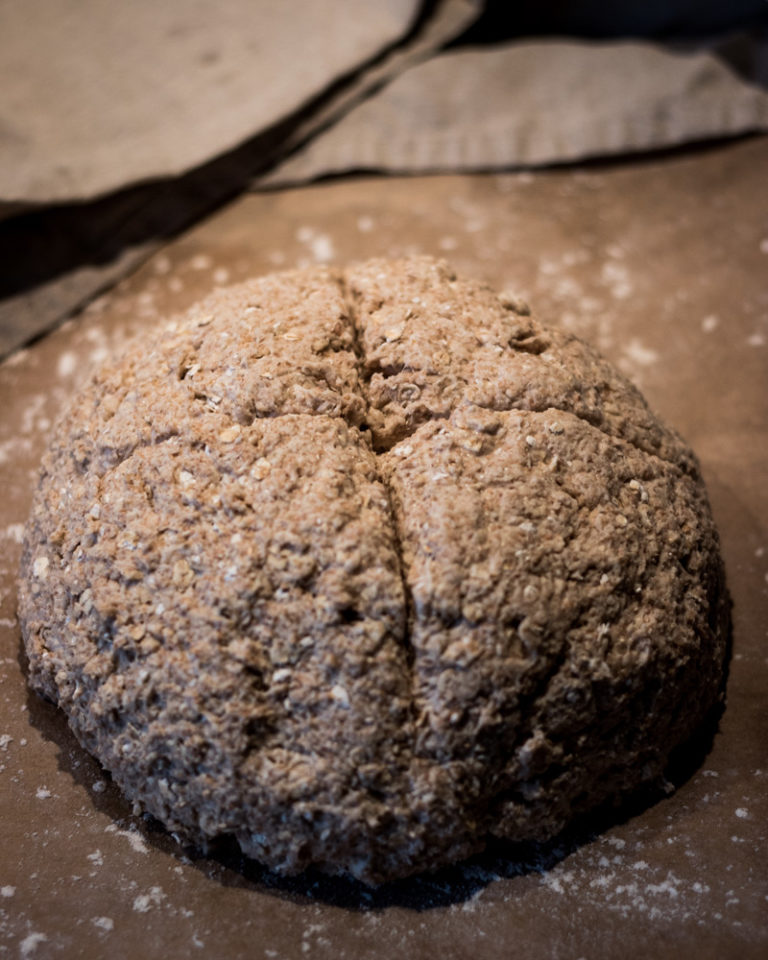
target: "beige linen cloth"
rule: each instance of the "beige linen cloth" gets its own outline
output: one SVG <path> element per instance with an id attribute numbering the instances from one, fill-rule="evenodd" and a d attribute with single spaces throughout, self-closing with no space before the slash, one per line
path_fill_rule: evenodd
<path id="1" fill-rule="evenodd" d="M 667 147 L 691 141 L 768 129 L 767 49 L 753 38 L 736 38 L 718 46 L 670 47 L 635 41 L 603 42 L 522 39 L 484 47 L 444 49 L 482 13 L 483 0 L 287 0 L 281 4 L 251 0 L 68 0 L 30 0 L 0 4 L 0 356 L 66 317 L 137 264 L 166 239 L 245 188 L 272 188 L 356 170 L 403 172 L 523 167 Z"/>
<path id="2" fill-rule="evenodd" d="M 719 46 L 672 47 L 637 41 L 590 42 L 558 39 L 534 41 L 524 40 L 488 48 L 454 49 L 404 72 L 260 180 L 261 185 L 285 185 L 358 168 L 400 173 L 532 166 L 646 151 L 768 128 L 768 90 L 736 73 Z"/>
<path id="3" fill-rule="evenodd" d="M 257 2 L 242 0 L 133 0 L 129 3 L 101 0 L 29 0 L 0 4 L 0 199 L 7 203 L 47 203 L 91 198 L 143 180 L 179 175 L 231 149 L 287 117 L 346 74 L 354 72 L 404 38 L 420 14 L 420 0 L 381 0 L 361 6 L 357 0 L 313 0 L 309 2 Z"/>
<path id="4" fill-rule="evenodd" d="M 243 189 L 251 179 L 371 90 L 461 34 L 481 11 L 481 0 L 280 0 L 130 0 L 27 0 L 0 4 L 0 357 L 57 323 L 119 279 L 166 240 Z"/>

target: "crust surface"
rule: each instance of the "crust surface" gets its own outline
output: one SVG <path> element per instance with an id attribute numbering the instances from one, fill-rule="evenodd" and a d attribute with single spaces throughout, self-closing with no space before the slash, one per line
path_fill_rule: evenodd
<path id="1" fill-rule="evenodd" d="M 374 884 L 440 865 L 480 850 L 491 836 L 544 841 L 578 815 L 660 777 L 672 750 L 693 734 L 721 695 L 729 613 L 718 539 L 695 457 L 677 435 L 658 421 L 634 386 L 580 340 L 541 325 L 523 305 L 454 274 L 443 262 L 422 258 L 273 274 L 214 294 L 160 336 L 151 351 L 142 342 L 96 373 L 58 423 L 46 455 L 25 539 L 19 609 L 33 688 L 63 708 L 76 735 L 143 809 L 194 841 L 234 834 L 245 853 L 286 874 L 314 865 Z"/>

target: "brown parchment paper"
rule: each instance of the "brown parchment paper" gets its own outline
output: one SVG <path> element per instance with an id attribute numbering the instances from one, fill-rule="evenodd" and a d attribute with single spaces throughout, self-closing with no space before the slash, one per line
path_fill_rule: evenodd
<path id="1" fill-rule="evenodd" d="M 82 315 L 0 366 L 0 816 L 0 957 L 231 958 L 369 960 L 392 957 L 489 960 L 569 958 L 763 958 L 768 950 L 768 743 L 765 736 L 768 681 L 768 388 L 768 197 L 765 190 L 767 137 L 680 157 L 594 168 L 519 174 L 352 181 L 245 197 L 170 245 Z M 722 542 L 734 603 L 734 651 L 725 713 L 711 749 L 687 781 L 659 802 L 595 833 L 575 835 L 514 861 L 497 851 L 455 868 L 374 891 L 314 876 L 283 882 L 229 853 L 216 857 L 180 848 L 168 834 L 134 816 L 101 769 L 78 747 L 58 712 L 26 691 L 15 611 L 14 576 L 36 468 L 51 421 L 91 366 L 136 331 L 151 339 L 151 326 L 219 284 L 295 264 L 412 252 L 444 253 L 461 270 L 528 297 L 541 317 L 587 336 L 639 384 L 654 407 L 686 436 L 701 458 Z"/>

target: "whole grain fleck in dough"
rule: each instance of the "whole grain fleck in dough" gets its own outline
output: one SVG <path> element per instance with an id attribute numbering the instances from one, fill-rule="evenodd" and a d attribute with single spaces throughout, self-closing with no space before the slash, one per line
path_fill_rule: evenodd
<path id="1" fill-rule="evenodd" d="M 217 291 L 148 347 L 142 341 L 94 374 L 59 421 L 46 454 L 24 544 L 19 607 L 33 688 L 61 706 L 78 737 L 138 805 L 193 841 L 233 834 L 247 854 L 286 874 L 313 865 L 375 884 L 475 853 L 493 836 L 532 841 L 551 837 L 578 815 L 661 777 L 671 751 L 694 733 L 721 698 L 729 618 L 718 540 L 695 457 L 675 433 L 655 418 L 636 389 L 583 342 L 539 322 L 524 303 L 457 276 L 443 262 L 423 258 L 286 272 Z"/>

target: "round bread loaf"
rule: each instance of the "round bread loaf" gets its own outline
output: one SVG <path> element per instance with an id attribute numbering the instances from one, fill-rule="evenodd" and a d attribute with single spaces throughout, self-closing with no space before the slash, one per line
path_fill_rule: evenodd
<path id="1" fill-rule="evenodd" d="M 93 376 L 54 429 L 26 534 L 18 601 L 32 687 L 63 708 L 75 733 L 138 806 L 193 842 L 234 835 L 244 853 L 285 874 L 311 866 L 377 883 L 466 857 L 494 838 L 545 841 L 580 814 L 659 778 L 674 748 L 689 740 L 722 696 L 730 610 L 717 537 L 696 459 L 676 434 L 656 419 L 635 387 L 579 339 L 536 322 L 524 305 L 456 275 L 443 262 L 422 258 L 395 262 L 376 260 L 338 270 L 320 267 L 274 275 L 216 292 L 161 335 L 138 343 Z"/>

